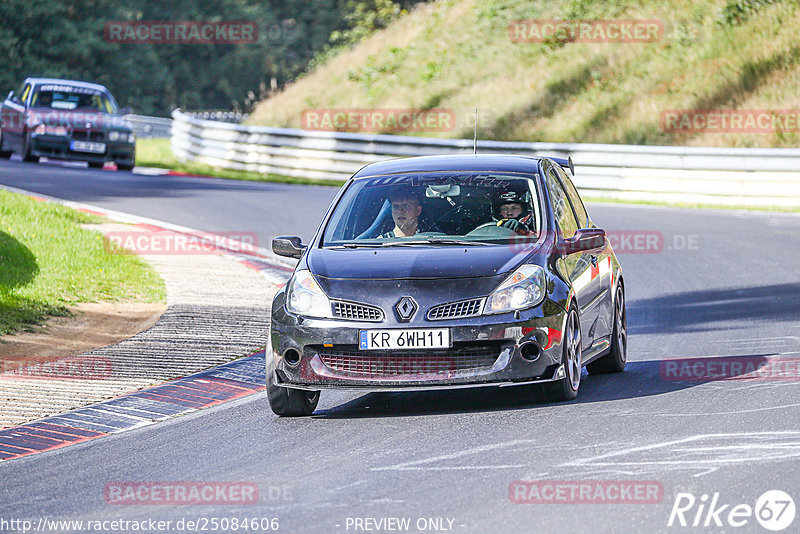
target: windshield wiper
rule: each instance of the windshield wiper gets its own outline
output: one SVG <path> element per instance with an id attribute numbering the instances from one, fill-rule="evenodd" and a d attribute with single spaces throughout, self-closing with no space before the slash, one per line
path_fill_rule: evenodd
<path id="1" fill-rule="evenodd" d="M 404 246 L 444 245 L 469 246 L 486 246 L 490 244 L 488 243 L 466 240 L 451 239 L 438 237 L 428 237 L 423 240 L 392 241 L 375 243 L 345 243 L 333 246 L 336 248 L 372 248 L 381 247 Z"/>
<path id="2" fill-rule="evenodd" d="M 434 237 L 427 238 L 427 242 L 433 244 L 449 244 L 461 246 L 488 246 L 489 243 L 468 240 L 450 239 L 448 238 Z"/>

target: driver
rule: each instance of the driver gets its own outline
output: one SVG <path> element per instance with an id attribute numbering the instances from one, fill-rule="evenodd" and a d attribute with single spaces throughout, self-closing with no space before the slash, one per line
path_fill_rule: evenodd
<path id="1" fill-rule="evenodd" d="M 497 225 L 505 227 L 516 232 L 521 235 L 531 235 L 534 233 L 531 228 L 532 213 L 530 211 L 525 192 L 512 188 L 502 190 L 496 195 L 494 200 L 495 210 L 495 216 L 497 220 Z"/>
<path id="2" fill-rule="evenodd" d="M 421 214 L 423 209 L 420 203 L 419 199 L 414 190 L 409 187 L 399 187 L 392 190 L 388 197 L 391 206 L 392 218 L 395 225 L 392 230 L 378 236 L 382 238 L 403 237 L 415 235 L 417 232 L 431 231 L 431 226 Z"/>

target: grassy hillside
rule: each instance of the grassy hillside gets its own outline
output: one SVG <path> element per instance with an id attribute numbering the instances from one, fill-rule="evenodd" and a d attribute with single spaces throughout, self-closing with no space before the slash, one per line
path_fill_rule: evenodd
<path id="1" fill-rule="evenodd" d="M 665 133 L 659 123 L 662 111 L 677 109 L 800 109 L 800 43 L 796 38 L 800 22 L 800 2 L 760 0 L 439 0 L 417 8 L 353 48 L 340 53 L 275 96 L 259 104 L 249 121 L 254 124 L 300 127 L 303 110 L 311 108 L 445 108 L 455 110 L 458 126 L 455 130 L 420 134 L 443 137 L 472 137 L 470 109 L 480 107 L 480 136 L 484 139 L 540 141 L 729 146 L 798 147 L 798 132 L 746 133 Z M 658 19 L 664 22 L 664 38 L 654 43 L 513 43 L 507 29 L 515 19 L 568 19 Z"/>

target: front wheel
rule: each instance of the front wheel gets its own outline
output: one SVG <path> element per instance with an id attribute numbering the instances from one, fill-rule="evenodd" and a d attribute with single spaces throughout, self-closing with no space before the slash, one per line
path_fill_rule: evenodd
<path id="1" fill-rule="evenodd" d="M 101 169 L 105 166 L 105 162 L 100 162 L 90 161 L 88 162 L 87 162 L 89 167 L 92 168 L 97 169 Z"/>
<path id="2" fill-rule="evenodd" d="M 32 150 L 30 144 L 30 139 L 27 139 L 23 144 L 23 150 L 22 157 L 23 161 L 28 162 L 38 162 L 40 158 L 32 154 Z"/>
<path id="3" fill-rule="evenodd" d="M 315 409 L 319 401 L 320 395 L 320 391 L 308 391 L 282 387 L 274 385 L 271 379 L 267 379 L 267 394 L 270 406 L 273 412 L 280 416 L 294 417 L 311 415 Z"/>
<path id="4" fill-rule="evenodd" d="M 544 384 L 544 394 L 548 400 L 556 402 L 574 400 L 577 396 L 581 378 L 582 366 L 581 361 L 582 357 L 580 324 L 578 313 L 574 307 L 569 308 L 562 344 L 562 363 L 564 370 L 564 375 L 559 381 Z"/>
<path id="5" fill-rule="evenodd" d="M 605 355 L 597 360 L 587 365 L 587 371 L 591 374 L 602 374 L 619 372 L 623 371 L 626 365 L 627 351 L 627 328 L 625 304 L 624 291 L 621 283 L 617 288 L 615 299 L 612 338 L 611 346 L 609 352 Z"/>

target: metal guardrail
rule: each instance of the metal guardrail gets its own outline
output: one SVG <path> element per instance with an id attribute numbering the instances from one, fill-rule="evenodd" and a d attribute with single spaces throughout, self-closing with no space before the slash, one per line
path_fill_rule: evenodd
<path id="1" fill-rule="evenodd" d="M 132 125 L 134 132 L 138 138 L 169 138 L 171 134 L 172 119 L 166 118 L 130 114 L 123 117 Z"/>
<path id="2" fill-rule="evenodd" d="M 663 200 L 723 205 L 800 206 L 800 149 L 701 148 L 697 147 L 503 142 L 478 140 L 478 152 L 538 156 L 572 157 L 575 163 L 575 182 L 585 195 L 613 197 L 630 200 Z M 463 139 L 444 139 L 391 135 L 330 132 L 242 125 L 201 119 L 176 109 L 173 113 L 172 148 L 180 161 L 195 161 L 218 167 L 325 180 L 344 180 L 366 164 L 395 157 L 471 153 L 474 141 Z"/>

